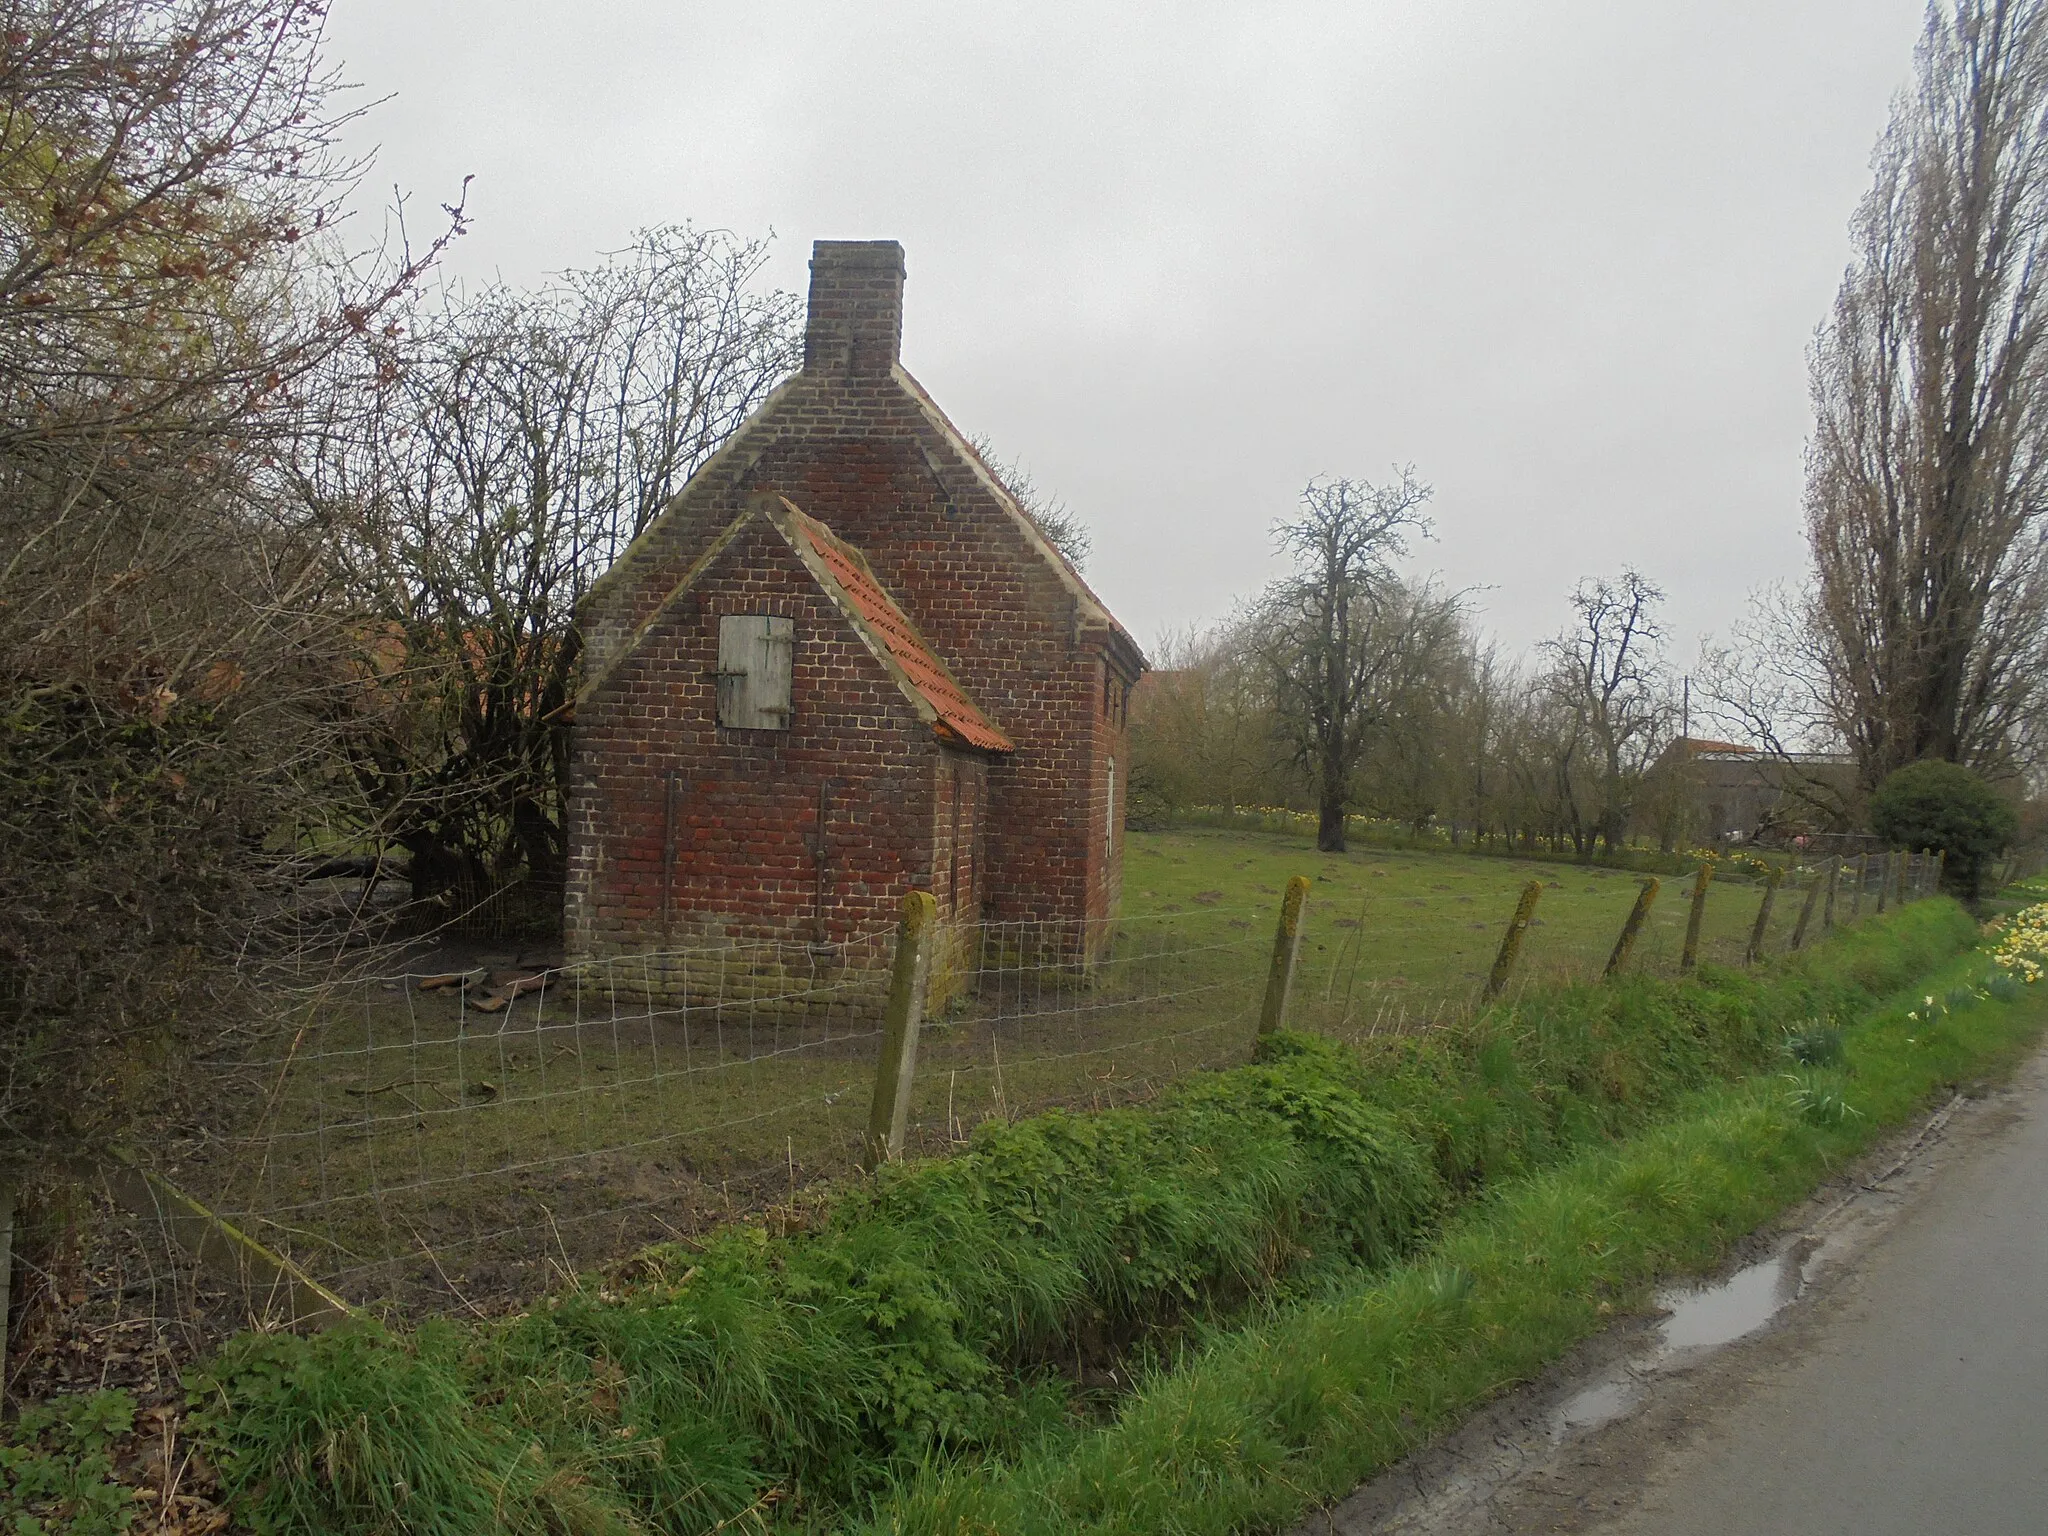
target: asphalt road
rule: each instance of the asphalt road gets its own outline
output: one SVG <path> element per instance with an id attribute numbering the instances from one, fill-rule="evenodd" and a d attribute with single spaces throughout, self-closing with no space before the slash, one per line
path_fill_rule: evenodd
<path id="1" fill-rule="evenodd" d="M 2036 1536 L 2048 1536 L 2048 1052 L 2040 1053 L 2001 1088 L 1957 1099 L 1838 1176 L 1772 1231 L 1758 1235 L 1725 1278 L 1702 1288 L 1746 1311 L 1762 1294 L 1765 1310 L 1702 1347 L 1673 1347 L 1684 1307 L 1626 1320 L 1587 1342 L 1542 1378 L 1497 1399 L 1462 1428 L 1301 1525 L 1294 1536 Z"/>
<path id="2" fill-rule="evenodd" d="M 1768 1361 L 1699 1423 L 1695 1434 L 1651 1460 L 1625 1514 L 1573 1527 L 1605 1536 L 1762 1536 L 1796 1532 L 1806 1536 L 1921 1536 L 1949 1532 L 1988 1536 L 2048 1534 L 2048 1076 L 2037 1065 L 2016 1081 L 2003 1122 L 1932 1180 L 1843 1278 L 1833 1303 L 1801 1330 L 1798 1351 Z"/>

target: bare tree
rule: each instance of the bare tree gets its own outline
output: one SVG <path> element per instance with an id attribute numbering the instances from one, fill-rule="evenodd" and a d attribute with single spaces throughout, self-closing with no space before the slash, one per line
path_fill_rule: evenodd
<path id="1" fill-rule="evenodd" d="M 303 383 L 339 345 L 370 330 L 438 248 L 392 261 L 342 261 L 334 217 L 359 169 L 336 153 L 335 78 L 321 61 L 321 5 L 303 0 L 0 0 L 0 408 L 0 1160 L 77 1150 L 121 1129 L 175 1083 L 182 1047 L 233 1018 L 222 993 L 235 961 L 278 932 L 277 886 L 337 675 L 337 612 L 319 530 L 276 495 L 271 465 L 301 427 Z"/>
<path id="2" fill-rule="evenodd" d="M 1373 714 L 1377 729 L 1371 730 L 1353 781 L 1358 801 L 1377 815 L 1403 822 L 1418 836 L 1453 809 L 1458 789 L 1461 707 L 1469 704 L 1467 667 L 1471 656 L 1460 596 L 1427 584 L 1402 584 L 1382 609 L 1376 627 L 1399 638 L 1379 672 Z"/>
<path id="3" fill-rule="evenodd" d="M 1140 692 L 1133 697 L 1131 720 L 1131 791 L 1134 814 L 1170 814 L 1193 806 L 1233 807 L 1290 803 L 1298 786 L 1277 749 L 1270 679 L 1258 646 L 1259 628 L 1243 615 L 1204 631 L 1163 635 L 1151 649 L 1153 665 Z"/>
<path id="4" fill-rule="evenodd" d="M 581 655 L 575 609 L 592 583 L 799 359 L 795 297 L 757 289 L 766 243 L 677 226 L 643 232 L 630 248 L 533 294 L 499 288 L 417 304 L 396 333 L 372 337 L 331 382 L 333 432 L 307 444 L 298 461 L 303 499 L 343 533 L 336 541 L 362 620 L 365 686 L 353 701 L 349 754 L 355 794 L 337 797 L 360 833 L 406 850 L 415 898 L 441 900 L 457 916 L 488 900 L 499 922 L 509 886 L 527 887 L 520 918 L 544 924 L 558 916 L 570 722 L 567 712 Z"/>
<path id="5" fill-rule="evenodd" d="M 1312 481 L 1303 491 L 1301 516 L 1276 528 L 1277 543 L 1296 560 L 1296 573 L 1271 586 L 1260 603 L 1265 652 L 1273 678 L 1278 719 L 1293 758 L 1312 783 L 1318 815 L 1317 848 L 1342 852 L 1352 776 L 1383 713 L 1386 686 L 1413 634 L 1401 618 L 1421 619 L 1392 567 L 1412 536 L 1427 536 L 1431 524 L 1422 511 L 1432 492 L 1405 466 L 1385 485 L 1346 479 Z"/>
<path id="6" fill-rule="evenodd" d="M 1876 178 L 1852 225 L 1857 253 L 1812 353 L 1811 377 L 1817 425 L 1808 458 L 1807 517 L 1814 581 L 1805 611 L 1827 709 L 1871 789 L 1892 769 L 1926 757 L 1959 761 L 1995 775 L 2010 772 L 2043 702 L 2048 583 L 2042 556 L 2043 513 L 2048 506 L 2048 304 L 2048 7 L 2039 0 L 1937 0 L 1917 52 L 1917 85 L 1899 104 L 1875 154 Z"/>
<path id="7" fill-rule="evenodd" d="M 1655 614 L 1664 594 L 1631 568 L 1616 580 L 1582 579 L 1569 598 L 1577 622 L 1543 647 L 1549 659 L 1546 689 L 1559 707 L 1559 789 L 1570 814 L 1574 841 L 1583 856 L 1597 839 L 1611 853 L 1625 844 L 1637 793 L 1667 716 L 1660 657 L 1663 635 Z"/>

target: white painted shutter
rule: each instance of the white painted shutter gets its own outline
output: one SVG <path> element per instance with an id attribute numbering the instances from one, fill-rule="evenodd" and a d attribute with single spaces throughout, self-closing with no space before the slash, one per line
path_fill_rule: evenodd
<path id="1" fill-rule="evenodd" d="M 787 729 L 790 720 L 795 626 L 791 618 L 766 615 L 726 615 L 720 617 L 717 683 L 719 725 L 745 729 Z"/>

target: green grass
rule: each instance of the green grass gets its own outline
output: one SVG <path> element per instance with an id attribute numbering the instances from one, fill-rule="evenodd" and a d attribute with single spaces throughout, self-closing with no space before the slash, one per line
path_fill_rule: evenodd
<path id="1" fill-rule="evenodd" d="M 1582 1332 L 1598 1299 L 1710 1254 L 1831 1155 L 1907 1104 L 1918 1078 L 1878 1093 L 1863 1051 L 1884 1025 L 1846 1030 L 1852 1116 L 1832 1121 L 1789 1098 L 1785 1036 L 1804 1021 L 1867 1011 L 1873 997 L 1938 967 L 1973 931 L 1953 905 L 1930 902 L 1838 938 L 1795 965 L 1541 992 L 1459 1027 L 1338 1044 L 1306 1034 L 1279 1036 L 1259 1064 L 1191 1079 L 1150 1107 L 985 1123 L 954 1157 L 910 1164 L 834 1195 L 808 1229 L 745 1228 L 661 1249 L 518 1320 L 399 1329 L 362 1322 L 311 1340 L 250 1339 L 193 1381 L 215 1460 L 258 1529 L 295 1532 L 834 1529 L 870 1516 L 880 1528 L 911 1530 L 1251 1530 L 1350 1477 Z M 1721 1173 L 1693 1153 L 1629 1174 L 1610 1148 L 1676 1110 L 1730 1124 Z M 1990 999 L 1954 1017 L 1938 1050 L 1981 1058 L 1979 1030 L 2016 1016 Z M 1599 1205 L 1610 1185 L 1649 1203 L 1641 1231 Z M 1919 1059 L 1936 1071 L 1953 1066 L 1931 1043 Z"/>
<path id="2" fill-rule="evenodd" d="M 1953 959 L 1911 990 L 1969 986 L 1979 1004 L 1929 1026 L 1911 1015 L 1918 996 L 1897 997 L 1847 1030 L 1843 1064 L 1816 1088 L 1815 1073 L 1769 1073 L 1696 1091 L 1662 1122 L 1617 1145 L 1596 1145 L 1467 1207 L 1427 1249 L 1385 1275 L 1357 1277 L 1328 1295 L 1216 1340 L 1145 1384 L 1112 1426 L 1051 1439 L 1009 1465 L 931 1469 L 867 1527 L 908 1536 L 997 1531 L 1013 1536 L 1091 1531 L 1209 1536 L 1284 1529 L 1318 1503 L 1338 1497 L 1455 1423 L 1484 1399 L 1531 1375 L 1673 1273 L 1698 1271 L 1948 1086 L 2002 1072 L 2035 1043 L 2048 1016 L 2048 999 L 2033 993 L 2004 1003 L 1984 996 L 1982 958 Z"/>
<path id="3" fill-rule="evenodd" d="M 1299 1024 L 1338 1034 L 1405 1028 L 1458 1015 L 1472 1004 L 1489 971 L 1517 897 L 1531 879 L 1545 886 L 1521 955 L 1516 984 L 1527 988 L 1591 979 L 1603 968 L 1645 876 L 1609 868 L 1446 852 L 1357 849 L 1342 855 L 1321 854 L 1296 834 L 1195 830 L 1130 835 L 1125 852 L 1124 905 L 1129 914 L 1195 916 L 1208 903 L 1250 908 L 1209 922 L 1248 921 L 1269 934 L 1279 894 L 1295 873 L 1313 880 L 1297 995 Z M 1701 952 L 1703 963 L 1737 964 L 1744 954 L 1763 895 L 1760 882 L 1723 877 L 1711 885 Z M 1634 974 L 1675 975 L 1688 914 L 1689 882 L 1662 876 L 1661 892 L 1632 960 Z M 1766 944 L 1771 953 L 1788 946 L 1804 887 L 1780 890 Z"/>
<path id="4" fill-rule="evenodd" d="M 681 1019 L 633 997 L 631 963 L 518 1000 L 502 1015 L 477 1014 L 457 997 L 372 981 L 310 993 L 286 1019 L 292 1059 L 252 1068 L 251 1144 L 211 1143 L 169 1174 L 353 1299 L 435 1308 L 529 1297 L 570 1271 L 667 1236 L 693 1234 L 856 1169 L 879 1043 L 874 972 L 887 958 L 886 938 L 838 961 L 797 954 L 791 985 L 816 986 L 810 1009 L 764 1007 L 736 974 L 704 977 L 698 991 L 717 1002 Z M 1109 958 L 1084 975 L 1061 965 L 990 965 L 979 988 L 926 1021 L 913 1097 L 910 1146 L 927 1154 L 959 1147 L 978 1124 L 1060 1105 L 1093 1109 L 1150 1100 L 1193 1072 L 1248 1060 L 1281 891 L 1295 873 L 1313 879 L 1290 1024 L 1349 1041 L 1451 1026 L 1469 1014 L 1524 883 L 1545 882 L 1517 975 L 1517 993 L 1598 977 L 1641 878 L 1611 869 L 1440 852 L 1317 853 L 1301 834 L 1193 830 L 1130 834 L 1125 850 L 1124 919 Z M 1712 886 L 1703 954 L 1709 962 L 1739 962 L 1762 894 L 1756 884 L 1725 878 Z M 1684 881 L 1667 880 L 1630 968 L 1638 977 L 1674 974 L 1687 911 Z M 1785 948 L 1799 903 L 1789 889 L 1777 903 L 1769 947 Z"/>

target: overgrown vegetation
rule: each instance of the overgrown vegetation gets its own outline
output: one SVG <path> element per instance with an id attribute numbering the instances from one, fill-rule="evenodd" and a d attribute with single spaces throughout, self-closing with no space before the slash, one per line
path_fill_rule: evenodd
<path id="1" fill-rule="evenodd" d="M 1598 1143 L 1455 1214 L 1438 1241 L 1384 1275 L 1357 1274 L 1325 1294 L 1213 1341 L 1142 1384 L 1114 1424 L 1053 1437 L 1009 1464 L 934 1467 L 860 1529 L 892 1536 L 1063 1536 L 1083 1532 L 1217 1536 L 1286 1529 L 1317 1503 L 1338 1497 L 1448 1427 L 1504 1384 L 1527 1378 L 1672 1272 L 1699 1270 L 1945 1086 L 1998 1071 L 2037 1041 L 2044 1015 L 2039 998 L 1987 985 L 1984 957 L 1972 953 L 1941 968 L 1935 984 L 1967 982 L 1990 998 L 1931 1030 L 1898 1000 L 1849 1027 L 1843 1071 L 1789 1085 L 1770 1071 L 1687 1095 L 1672 1116 L 1623 1144 Z M 1884 959 L 1875 944 L 1849 947 L 1826 967 L 1840 980 L 1881 986 Z"/>
<path id="2" fill-rule="evenodd" d="M 1982 777 L 1958 763 L 1926 759 L 1891 772 L 1871 799 L 1870 815 L 1873 831 L 1893 846 L 1940 851 L 1946 855 L 1943 883 L 1963 900 L 1974 902 L 1981 896 L 1992 858 L 2009 847 L 2018 831 L 2018 813 Z"/>
<path id="3" fill-rule="evenodd" d="M 321 550 L 325 531 L 282 491 L 276 467 L 301 439 L 309 378 L 411 285 L 439 245 L 382 259 L 344 260 L 332 235 L 358 171 L 336 144 L 350 115 L 320 48 L 324 8 L 313 0 L 0 0 L 0 450 L 0 1175 L 11 1179 L 99 1149 L 161 1103 L 163 1062 L 233 1020 L 218 996 L 239 957 L 276 935 L 290 883 L 286 843 L 325 744 L 350 628 Z"/>
<path id="4" fill-rule="evenodd" d="M 0 1515 L 18 1536 L 38 1536 L 45 1530 L 66 1532 L 70 1536 L 120 1536 L 129 1529 L 133 1507 L 130 1488 L 115 1478 L 113 1447 L 135 1424 L 135 1402 L 126 1391 L 104 1390 L 25 1407 L 11 1428 L 8 1443 L 0 1444 Z"/>
<path id="5" fill-rule="evenodd" d="M 1277 1036 L 1253 1066 L 1188 1081 L 1156 1107 L 985 1125 L 956 1158 L 902 1167 L 838 1194 L 809 1228 L 745 1227 L 699 1247 L 662 1247 L 512 1323 L 428 1325 L 412 1333 L 366 1321 L 311 1339 L 244 1339 L 193 1385 L 223 1475 L 257 1528 L 277 1531 L 711 1529 L 832 1524 L 913 1484 L 912 1507 L 936 1512 L 998 1462 L 1038 1465 L 1084 1442 L 1133 1377 L 1150 1382 L 1098 1442 L 1139 1434 L 1177 1355 L 1222 1321 L 1315 1314 L 1403 1257 L 1473 1196 L 1636 1128 L 1684 1094 L 1759 1069 L 1781 1098 L 1784 1027 L 1849 1014 L 1968 943 L 1972 926 L 1948 903 L 1922 903 L 1771 972 L 1707 972 L 1693 985 L 1644 980 L 1535 995 L 1464 1030 L 1378 1039 L 1357 1052 L 1311 1036 Z M 1409 1301 L 1458 1310 L 1466 1282 L 1442 1266 L 1406 1282 Z M 1335 1407 L 1312 1373 L 1295 1408 L 1311 1416 Z"/>

